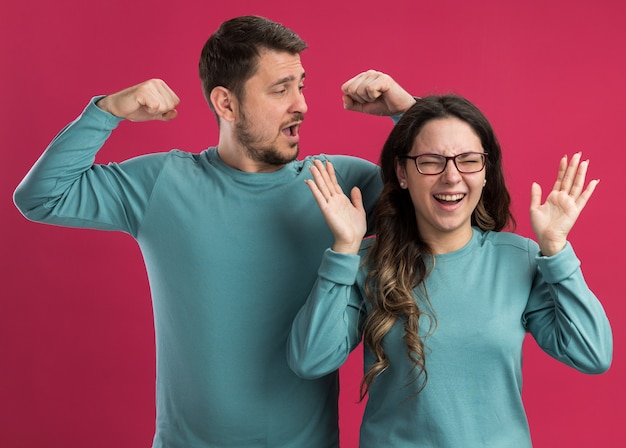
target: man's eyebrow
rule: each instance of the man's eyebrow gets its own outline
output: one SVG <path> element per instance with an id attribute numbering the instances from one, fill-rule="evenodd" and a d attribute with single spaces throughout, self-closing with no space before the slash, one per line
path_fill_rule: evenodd
<path id="1" fill-rule="evenodd" d="M 273 83 L 271 87 L 276 86 L 286 83 L 292 82 L 296 80 L 296 76 L 288 76 L 283 78 L 282 78 Z M 306 73 L 304 71 L 301 76 L 299 81 L 303 81 L 306 77 Z"/>

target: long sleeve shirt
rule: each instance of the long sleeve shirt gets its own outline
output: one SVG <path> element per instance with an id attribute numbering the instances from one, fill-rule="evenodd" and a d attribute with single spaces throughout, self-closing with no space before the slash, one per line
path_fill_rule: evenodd
<path id="1" fill-rule="evenodd" d="M 95 156 L 121 120 L 99 109 L 93 99 L 80 116 L 58 134 L 15 191 L 14 200 L 21 212 L 31 220 L 56 225 L 126 232 L 135 238 L 141 250 L 147 270 L 153 303 L 157 359 L 156 397 L 157 411 L 154 447 L 247 447 L 321 448 L 338 446 L 337 373 L 311 381 L 299 378 L 287 366 L 285 348 L 291 322 L 312 288 L 324 249 L 332 243 L 331 234 L 304 179 L 311 178 L 309 170 L 313 157 L 293 162 L 272 173 L 245 173 L 224 165 L 214 147 L 196 154 L 175 150 L 141 156 L 118 163 L 94 164 Z M 356 185 L 363 190 L 366 207 L 371 210 L 381 189 L 380 173 L 376 165 L 354 157 L 320 155 L 320 159 L 333 161 L 341 185 L 346 191 Z"/>
<path id="2" fill-rule="evenodd" d="M 444 447 L 518 448 L 531 446 L 529 428 L 521 397 L 522 381 L 522 346 L 527 332 L 552 357 L 582 372 L 599 373 L 609 368 L 612 356 L 612 336 L 609 323 L 603 308 L 584 280 L 578 260 L 570 244 L 553 257 L 543 257 L 535 241 L 505 232 L 484 232 L 474 227 L 472 240 L 459 251 L 435 256 L 434 268 L 425 281 L 430 307 L 419 287 L 413 292 L 414 298 L 434 319 L 420 317 L 420 335 L 424 337 L 427 380 L 424 390 L 417 393 L 423 377 L 418 378 L 408 357 L 402 321 L 397 321 L 383 339 L 383 346 L 391 365 L 376 377 L 371 385 L 361 427 L 360 444 L 362 448 Z M 361 340 L 363 322 L 372 306 L 365 294 L 366 264 L 358 268 L 374 240 L 366 239 L 358 255 L 339 254 L 328 249 L 320 266 L 317 280 L 308 300 L 295 318 L 288 344 L 288 360 L 294 371 L 306 378 L 322 378 L 339 367 Z M 368 369 L 375 359 L 367 345 L 364 349 L 364 370 Z"/>

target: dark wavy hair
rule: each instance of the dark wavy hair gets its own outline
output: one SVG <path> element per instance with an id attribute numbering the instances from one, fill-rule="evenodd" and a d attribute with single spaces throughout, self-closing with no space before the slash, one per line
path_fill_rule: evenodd
<path id="1" fill-rule="evenodd" d="M 202 49 L 199 64 L 199 74 L 205 96 L 211 109 L 216 112 L 210 100 L 211 91 L 218 86 L 224 87 L 231 91 L 239 100 L 243 100 L 245 82 L 256 73 L 261 49 L 298 54 L 307 48 L 307 44 L 294 32 L 281 24 L 259 16 L 242 16 L 225 21 L 209 38 Z"/>
<path id="2" fill-rule="evenodd" d="M 467 99 L 453 94 L 429 96 L 419 99 L 402 117 L 393 129 L 383 147 L 379 162 L 381 169 L 384 187 L 374 211 L 376 238 L 365 261 L 369 269 L 366 285 L 366 294 L 372 310 L 364 322 L 364 341 L 375 357 L 375 361 L 366 372 L 361 383 L 361 398 L 365 397 L 374 379 L 390 365 L 383 348 L 383 339 L 397 320 L 403 323 L 408 357 L 413 362 L 416 373 L 414 381 L 421 377 L 418 393 L 425 385 L 428 377 L 426 367 L 425 346 L 423 338 L 419 333 L 419 318 L 425 316 L 430 325 L 423 333 L 425 338 L 436 325 L 436 315 L 430 304 L 424 281 L 433 266 L 427 264 L 423 256 L 433 254 L 419 234 L 414 207 L 408 190 L 400 188 L 396 173 L 396 164 L 414 163 L 398 157 L 409 153 L 417 136 L 428 121 L 450 117 L 455 117 L 469 124 L 480 139 L 483 149 L 488 155 L 486 163 L 486 184 L 483 189 L 482 196 L 471 218 L 471 224 L 485 230 L 500 231 L 507 227 L 511 229 L 515 228 L 515 221 L 510 209 L 510 195 L 505 184 L 502 166 L 500 145 L 490 124 L 481 111 Z M 417 288 L 418 294 L 414 297 L 413 292 Z"/>

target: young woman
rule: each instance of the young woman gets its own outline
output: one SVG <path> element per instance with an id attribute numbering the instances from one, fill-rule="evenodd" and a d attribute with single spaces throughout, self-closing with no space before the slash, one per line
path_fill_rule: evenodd
<path id="1" fill-rule="evenodd" d="M 403 116 L 386 140 L 380 159 L 384 189 L 375 210 L 376 238 L 362 240 L 366 227 L 359 189 L 352 189 L 350 200 L 339 188 L 332 165 L 317 163 L 312 169 L 314 180 L 307 182 L 334 236 L 334 246 L 325 252 L 314 288 L 294 321 L 288 347 L 289 366 L 301 377 L 316 378 L 337 370 L 363 338 L 365 344 L 362 395 L 368 398 L 361 428 L 360 447 L 530 447 L 531 439 L 521 396 L 522 346 L 526 333 L 530 333 L 544 351 L 558 360 L 588 374 L 606 372 L 612 360 L 612 334 L 603 307 L 585 283 L 579 261 L 566 237 L 599 182 L 595 179 L 584 185 L 589 161 L 581 161 L 581 154 L 561 158 L 556 183 L 542 205 L 540 185 L 532 184 L 530 215 L 537 242 L 502 230 L 513 228 L 514 222 L 502 170 L 501 149 L 488 120 L 470 101 L 454 95 L 423 97 Z"/>

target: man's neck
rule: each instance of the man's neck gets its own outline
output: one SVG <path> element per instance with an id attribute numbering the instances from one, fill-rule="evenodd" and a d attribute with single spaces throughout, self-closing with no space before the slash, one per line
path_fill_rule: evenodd
<path id="1" fill-rule="evenodd" d="M 273 165 L 260 162 L 250 158 L 245 148 L 231 141 L 220 138 L 217 150 L 218 155 L 225 164 L 234 169 L 245 172 L 254 173 L 259 173 L 274 172 L 282 168 L 285 165 Z"/>

